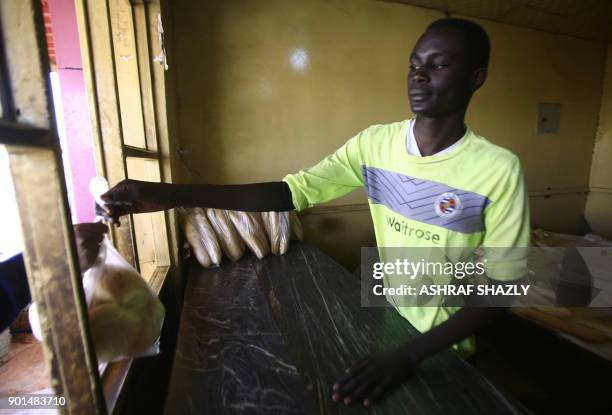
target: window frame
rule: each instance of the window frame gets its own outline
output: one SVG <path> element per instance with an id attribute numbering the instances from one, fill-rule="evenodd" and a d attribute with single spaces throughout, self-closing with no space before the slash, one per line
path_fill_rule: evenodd
<path id="1" fill-rule="evenodd" d="M 32 299 L 36 302 L 40 319 L 44 360 L 50 373 L 51 387 L 55 393 L 66 398 L 65 413 L 106 413 L 106 407 L 89 328 L 87 310 L 71 223 L 59 141 L 51 104 L 50 68 L 45 39 L 41 0 L 0 1 L 0 63 L 0 98 L 3 110 L 0 125 L 0 142 L 8 152 L 10 169 L 19 211 L 24 243 L 24 259 Z"/>
<path id="2" fill-rule="evenodd" d="M 87 86 L 97 171 L 113 185 L 129 177 L 128 158 L 154 160 L 159 164 L 156 174 L 161 182 L 172 182 L 171 159 L 165 96 L 166 73 L 165 68 L 154 63 L 152 58 L 165 51 L 157 33 L 158 17 L 161 13 L 160 0 L 146 1 L 108 0 L 77 0 L 77 14 L 85 80 Z M 128 41 L 133 41 L 138 71 L 139 107 L 136 115 L 141 116 L 145 141 L 144 148 L 126 144 L 123 132 L 122 113 L 117 61 L 119 57 L 115 51 L 115 44 L 120 24 L 125 29 L 126 23 L 117 21 L 122 7 L 129 7 L 132 13 L 126 26 L 133 30 L 128 35 Z M 167 277 L 178 272 L 178 244 L 175 212 L 163 212 L 151 218 L 156 230 L 154 240 L 157 264 L 148 281 L 158 295 Z M 117 249 L 134 267 L 139 268 L 136 228 L 133 214 L 121 219 L 121 226 L 112 228 L 111 235 Z M 122 18 L 126 18 L 124 10 Z"/>

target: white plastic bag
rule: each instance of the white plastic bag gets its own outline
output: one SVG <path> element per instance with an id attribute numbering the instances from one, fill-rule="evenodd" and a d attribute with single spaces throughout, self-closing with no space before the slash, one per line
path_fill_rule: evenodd
<path id="1" fill-rule="evenodd" d="M 125 261 L 112 245 L 106 236 L 101 245 L 98 257 L 92 267 L 84 274 L 83 285 L 87 301 L 90 326 L 96 352 L 99 362 L 107 362 L 119 360 L 126 357 L 138 357 L 159 354 L 159 339 L 165 314 L 164 306 L 146 282 L 130 264 Z"/>
<path id="2" fill-rule="evenodd" d="M 88 307 L 89 322 L 95 350 L 99 364 L 120 360 L 127 357 L 139 357 L 159 354 L 159 339 L 165 314 L 164 306 L 145 281 L 131 265 L 124 260 L 111 244 L 106 236 L 101 244 L 98 256 L 93 266 L 84 273 L 83 285 Z M 29 308 L 29 320 L 34 335 L 38 340 L 42 340 L 42 336 L 36 304 L 34 302 Z"/>

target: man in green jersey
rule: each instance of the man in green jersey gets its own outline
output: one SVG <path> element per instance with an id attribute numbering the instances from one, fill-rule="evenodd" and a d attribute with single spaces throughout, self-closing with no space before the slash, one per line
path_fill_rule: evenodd
<path id="1" fill-rule="evenodd" d="M 527 247 L 529 242 L 529 210 L 520 163 L 515 155 L 472 132 L 463 122 L 472 95 L 486 81 L 490 47 L 488 35 L 478 24 L 463 19 L 445 18 L 432 23 L 418 41 L 411 53 L 407 84 L 410 104 L 416 118 L 391 124 L 371 126 L 346 142 L 342 147 L 313 167 L 285 176 L 282 181 L 241 185 L 176 185 L 124 180 L 102 197 L 111 204 L 111 216 L 115 218 L 127 213 L 150 212 L 186 205 L 249 211 L 270 211 L 299 210 L 340 197 L 357 188 L 366 187 L 378 247 L 455 247 L 469 249 L 477 247 Z M 360 401 L 367 407 L 410 378 L 419 361 L 459 343 L 464 351 L 472 349 L 471 335 L 498 317 L 504 308 L 479 308 L 409 307 L 395 306 L 399 313 L 423 333 L 401 347 L 367 357 L 348 369 L 346 376 L 334 385 L 331 399 L 348 404 Z M 524 257 L 510 259 L 500 258 L 487 264 L 486 273 L 490 279 L 499 283 L 521 278 L 525 270 Z"/>

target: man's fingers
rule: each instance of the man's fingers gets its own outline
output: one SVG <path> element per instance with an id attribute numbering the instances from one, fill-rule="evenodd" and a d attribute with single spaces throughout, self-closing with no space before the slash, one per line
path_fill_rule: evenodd
<path id="1" fill-rule="evenodd" d="M 376 374 L 372 374 L 372 375 L 364 377 L 359 384 L 352 393 L 348 396 L 349 402 L 347 403 L 345 398 L 345 403 L 349 404 L 355 402 L 362 400 L 366 395 L 372 392 L 374 388 L 378 386 L 380 380 Z"/>
<path id="2" fill-rule="evenodd" d="M 334 387 L 335 392 L 332 396 L 332 399 L 337 402 L 343 400 L 345 404 L 350 404 L 355 401 L 352 397 L 353 391 L 361 387 L 368 382 L 373 373 L 369 370 L 366 371 L 361 373 L 362 374 L 355 375 L 338 383 L 340 386 L 338 388 Z"/>
<path id="3" fill-rule="evenodd" d="M 385 379 L 375 387 L 371 393 L 363 400 L 363 406 L 369 407 L 378 402 L 379 402 L 385 393 L 389 382 Z"/>
<path id="4" fill-rule="evenodd" d="M 333 390 L 335 391 L 339 390 L 345 384 L 356 376 L 360 374 L 367 366 L 368 360 L 364 359 L 346 370 L 346 375 L 333 385 Z"/>
<path id="5" fill-rule="evenodd" d="M 129 207 L 133 205 L 133 202 L 131 201 L 121 201 L 118 200 L 114 201 L 109 201 L 104 205 L 109 206 L 122 206 Z"/>
<path id="6" fill-rule="evenodd" d="M 371 375 L 371 371 L 365 371 L 360 374 L 356 375 L 347 382 L 339 388 L 338 392 L 343 395 L 348 395 L 350 394 L 367 380 Z"/>
<path id="7" fill-rule="evenodd" d="M 109 211 L 109 215 L 113 220 L 117 220 L 122 216 L 132 213 L 135 213 L 130 204 L 130 206 L 126 205 L 109 205 L 111 206 L 107 206 Z"/>

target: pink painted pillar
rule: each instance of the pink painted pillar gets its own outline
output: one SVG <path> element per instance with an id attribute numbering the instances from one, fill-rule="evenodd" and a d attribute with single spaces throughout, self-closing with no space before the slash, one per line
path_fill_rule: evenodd
<path id="1" fill-rule="evenodd" d="M 71 208 L 78 223 L 94 221 L 93 200 L 89 192 L 88 186 L 91 178 L 96 176 L 92 136 L 82 64 L 74 0 L 48 0 L 51 23 L 56 55 L 57 71 L 59 79 L 70 170 L 74 199 Z"/>

